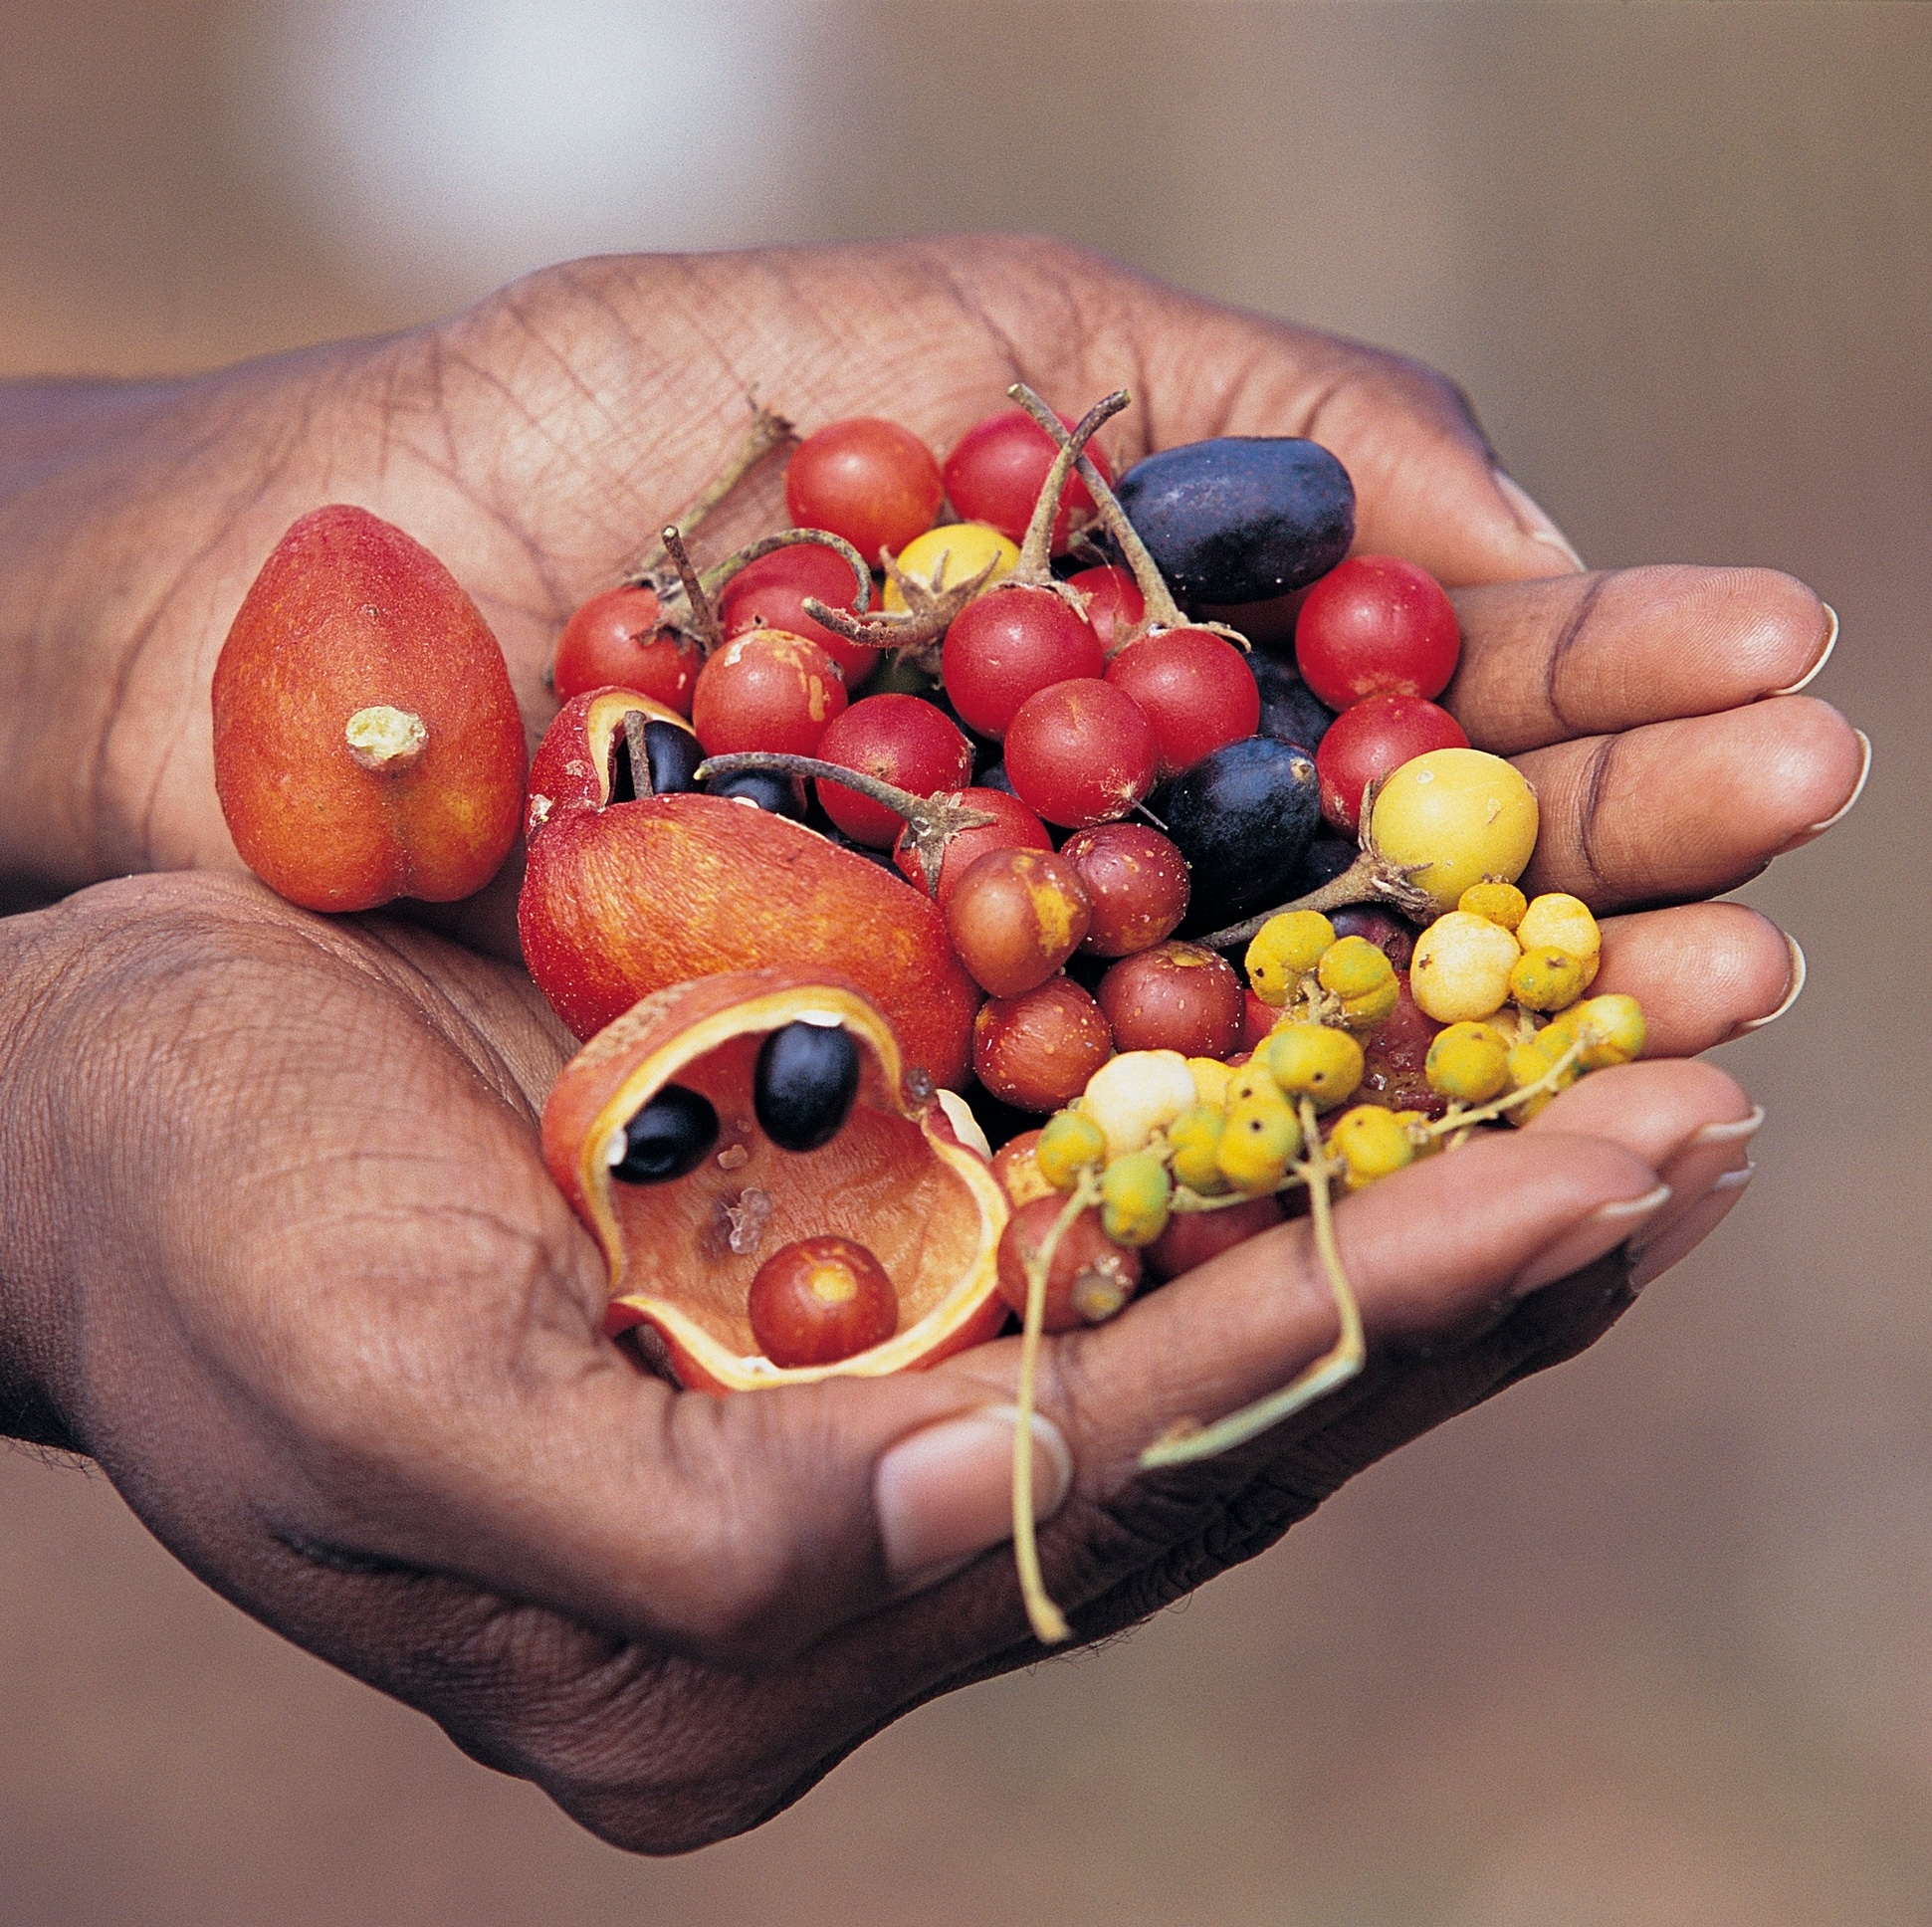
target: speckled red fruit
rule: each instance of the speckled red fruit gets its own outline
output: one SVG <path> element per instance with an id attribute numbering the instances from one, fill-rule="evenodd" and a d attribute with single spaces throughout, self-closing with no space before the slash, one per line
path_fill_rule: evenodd
<path id="1" fill-rule="evenodd" d="M 969 781 L 973 751 L 967 739 L 935 704 L 910 695 L 889 693 L 862 699 L 831 721 L 821 738 L 816 752 L 821 759 L 872 775 L 920 796 L 956 789 Z M 905 819 L 881 803 L 826 778 L 817 784 L 819 802 L 836 826 L 858 842 L 877 849 L 891 849 L 905 829 Z"/>
<path id="2" fill-rule="evenodd" d="M 756 558 L 734 574 L 721 593 L 716 614 L 727 639 L 760 628 L 785 631 L 817 643 L 842 669 L 848 691 L 857 689 L 876 669 L 880 651 L 849 640 L 816 621 L 803 609 L 804 600 L 811 597 L 831 608 L 851 610 L 856 596 L 852 567 L 834 550 L 821 544 L 799 541 Z"/>
<path id="3" fill-rule="evenodd" d="M 1017 583 L 997 585 L 974 599 L 951 622 L 942 651 L 942 677 L 955 709 L 971 730 L 996 741 L 1004 737 L 1020 705 L 1035 693 L 1074 678 L 1099 678 L 1107 669 L 1103 649 L 1093 627 L 1064 596 L 1043 585 Z"/>
<path id="4" fill-rule="evenodd" d="M 847 706 L 846 688 L 835 663 L 815 642 L 782 631 L 755 630 L 725 643 L 707 660 L 694 692 L 692 723 L 708 756 L 753 750 L 813 755 L 826 728 Z"/>
<path id="5" fill-rule="evenodd" d="M 1052 850 L 1052 838 L 1038 816 L 1006 791 L 974 786 L 946 794 L 943 799 L 989 815 L 992 821 L 961 830 L 948 842 L 943 853 L 936 894 L 938 905 L 944 911 L 962 878 L 979 857 L 997 849 L 1020 848 Z M 923 891 L 928 887 L 924 870 L 907 831 L 895 848 L 894 862 L 903 874 Z"/>
<path id="6" fill-rule="evenodd" d="M 1142 1263 L 1140 1251 L 1118 1245 L 1106 1236 L 1097 1206 L 1079 1212 L 1061 1236 L 1046 1271 L 1043 1330 L 1055 1334 L 1114 1317 L 1132 1298 L 1141 1280 Z M 1002 1235 L 998 1256 L 999 1296 L 1016 1315 L 1024 1317 L 1029 1292 L 1025 1263 L 1043 1247 L 1067 1200 L 1057 1193 L 1016 1208 Z"/>
<path id="7" fill-rule="evenodd" d="M 1120 1051 L 1175 1050 L 1190 1057 L 1226 1058 L 1241 1046 L 1245 987 L 1239 974 L 1216 953 L 1191 944 L 1170 942 L 1127 958 L 1110 967 L 1095 993 Z"/>
<path id="8" fill-rule="evenodd" d="M 614 690 L 576 699 L 558 715 L 533 762 L 527 873 L 518 911 L 525 961 L 540 988 L 577 1036 L 588 1036 L 645 995 L 687 978 L 773 965 L 830 970 L 857 983 L 890 1016 L 910 1063 L 942 1085 L 965 1080 L 979 993 L 956 960 L 939 909 L 882 868 L 787 819 L 749 805 L 691 792 L 609 803 L 610 749 L 633 700 Z"/>
<path id="9" fill-rule="evenodd" d="M 1260 694 L 1256 679 L 1233 644 L 1223 637 L 1202 629 L 1179 628 L 1161 631 L 1134 642 L 1115 655 L 1107 665 L 1106 680 L 1134 700 L 1152 726 L 1157 746 L 1157 779 L 1166 781 L 1212 752 L 1256 733 L 1260 718 Z"/>
<path id="10" fill-rule="evenodd" d="M 1036 986 L 1061 967 L 1085 936 L 1092 912 L 1074 867 L 1052 852 L 1011 847 L 990 852 L 976 860 L 954 891 L 943 913 L 955 952 L 974 981 L 995 997 L 1012 997 Z"/>
<path id="11" fill-rule="evenodd" d="M 1015 792 L 1048 823 L 1075 829 L 1121 818 L 1146 796 L 1153 784 L 1158 750 L 1152 728 L 1134 701 L 1102 679 L 1079 679 L 1058 684 L 1029 697 L 1014 716 L 1005 741 L 1005 767 Z"/>
<path id="12" fill-rule="evenodd" d="M 1092 955 L 1121 958 L 1148 949 L 1170 935 L 1183 920 L 1189 899 L 1189 871 L 1185 860 L 1171 839 L 1144 824 L 1115 822 L 1075 832 L 1062 847 L 1061 856 L 1075 865 L 1093 906 L 1093 916 L 1082 949 Z"/>
<path id="13" fill-rule="evenodd" d="M 1033 989 L 1013 997 L 988 999 L 975 1018 L 973 1032 L 973 1069 L 981 1084 L 1004 1103 L 1035 1114 L 1047 1114 L 1081 1094 L 1089 1078 L 1114 1054 L 1114 1041 L 1106 1019 L 1092 995 L 1063 975 L 1054 975 Z"/>
<path id="14" fill-rule="evenodd" d="M 1285 1220 L 1286 1213 L 1281 1202 L 1273 1195 L 1263 1195 L 1212 1211 L 1178 1212 L 1171 1217 L 1167 1229 L 1143 1251 L 1147 1272 L 1162 1283 L 1185 1272 Z"/>
<path id="15" fill-rule="evenodd" d="M 1009 1140 L 996 1151 L 992 1160 L 992 1170 L 1012 1205 L 1017 1207 L 1052 1192 L 1053 1188 L 1039 1172 L 1034 1154 L 1042 1132 L 1036 1128 L 1021 1133 Z"/>
<path id="16" fill-rule="evenodd" d="M 749 1291 L 747 1316 L 762 1355 L 780 1368 L 792 1369 L 836 1364 L 882 1343 L 897 1331 L 899 1308 L 892 1282 L 874 1253 L 853 1239 L 829 1235 L 798 1240 L 781 1247 L 759 1266 Z"/>
<path id="17" fill-rule="evenodd" d="M 298 520 L 272 551 L 238 609 L 215 667 L 212 688 L 214 776 L 221 807 L 241 858 L 279 894 L 311 909 L 341 912 L 366 910 L 403 896 L 441 903 L 469 896 L 490 880 L 515 844 L 523 800 L 526 751 L 522 721 L 500 647 L 476 606 L 440 560 L 405 533 L 358 507 L 332 504 Z M 381 742 L 365 734 L 361 720 L 375 715 L 384 727 Z"/>
<path id="18" fill-rule="evenodd" d="M 862 417 L 833 422 L 807 438 L 793 451 L 786 473 L 786 506 L 795 526 L 824 530 L 848 540 L 870 566 L 877 566 L 883 549 L 895 553 L 934 525 L 944 491 L 939 467 L 925 443 L 909 429 L 885 419 Z"/>
<path id="19" fill-rule="evenodd" d="M 552 687 L 560 702 L 600 687 L 618 686 L 634 690 L 689 717 L 693 693 L 704 659 L 698 645 L 685 634 L 664 625 L 662 605 L 655 589 L 642 584 L 620 586 L 590 597 L 570 617 L 558 639 L 552 672 Z"/>

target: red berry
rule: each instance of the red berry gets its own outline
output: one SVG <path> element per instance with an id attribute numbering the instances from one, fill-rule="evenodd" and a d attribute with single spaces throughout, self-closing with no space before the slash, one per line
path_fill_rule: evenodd
<path id="1" fill-rule="evenodd" d="M 1107 564 L 1075 572 L 1066 582 L 1086 598 L 1088 619 L 1108 654 L 1121 647 L 1145 615 L 1145 600 L 1129 569 L 1116 564 Z"/>
<path id="2" fill-rule="evenodd" d="M 962 786 L 971 777 L 971 745 L 936 705 L 913 696 L 888 693 L 862 699 L 834 719 L 821 736 L 816 752 L 821 759 L 873 775 L 922 797 Z M 836 826 L 858 842 L 877 849 L 891 849 L 905 829 L 904 819 L 886 806 L 826 778 L 817 784 L 818 801 Z"/>
<path id="3" fill-rule="evenodd" d="M 800 542 L 781 547 L 746 565 L 724 586 L 716 614 L 727 639 L 762 626 L 803 636 L 825 649 L 845 674 L 848 691 L 857 688 L 875 670 L 880 652 L 839 635 L 804 613 L 803 602 L 810 596 L 830 607 L 851 610 L 857 597 L 852 569 L 836 551 L 816 543 Z"/>
<path id="4" fill-rule="evenodd" d="M 747 1313 L 759 1351 L 773 1364 L 787 1369 L 834 1364 L 884 1342 L 898 1330 L 899 1305 L 891 1280 L 875 1254 L 854 1240 L 830 1235 L 796 1241 L 780 1248 L 760 1265 L 751 1284 Z"/>
<path id="5" fill-rule="evenodd" d="M 1078 831 L 1063 844 L 1061 856 L 1075 865 L 1093 906 L 1093 917 L 1082 949 L 1089 953 L 1114 959 L 1147 950 L 1170 935 L 1184 918 L 1189 898 L 1189 874 L 1186 862 L 1170 839 L 1142 823 L 1113 822 Z"/>
<path id="6" fill-rule="evenodd" d="M 1467 737 L 1453 717 L 1431 701 L 1405 694 L 1371 697 L 1344 710 L 1325 734 L 1315 755 L 1323 814 L 1334 826 L 1352 834 L 1358 829 L 1363 795 L 1369 783 L 1390 774 L 1406 761 L 1435 749 L 1469 748 Z"/>
<path id="7" fill-rule="evenodd" d="M 1005 767 L 1015 792 L 1047 822 L 1068 828 L 1081 828 L 1122 817 L 1147 795 L 1154 782 L 1157 752 L 1153 728 L 1133 700 L 1101 678 L 1069 680 L 1028 697 L 1013 717 L 1005 740 Z"/>
<path id="8" fill-rule="evenodd" d="M 1243 1029 L 1244 986 L 1240 975 L 1216 953 L 1185 943 L 1166 943 L 1116 963 L 1102 979 L 1096 995 L 1120 1051 L 1177 1050 L 1183 1055 L 1224 1059 L 1240 1047 Z"/>
<path id="9" fill-rule="evenodd" d="M 963 876 L 944 912 L 953 945 L 969 975 L 994 997 L 1013 997 L 1036 986 L 1060 968 L 1086 934 L 1092 911 L 1074 867 L 1050 851 L 1006 847 L 980 856 Z"/>
<path id="10" fill-rule="evenodd" d="M 1147 1271 L 1161 1282 L 1177 1277 L 1284 1220 L 1286 1214 L 1280 1199 L 1269 1193 L 1212 1212 L 1176 1212 L 1161 1236 L 1141 1251 Z"/>
<path id="11" fill-rule="evenodd" d="M 1180 773 L 1213 751 L 1257 733 L 1260 717 L 1260 694 L 1256 679 L 1233 644 L 1211 632 L 1189 627 L 1158 632 L 1134 642 L 1114 656 L 1107 666 L 1106 681 L 1132 698 L 1152 724 L 1157 744 L 1157 777 L 1164 780 Z"/>
<path id="12" fill-rule="evenodd" d="M 988 999 L 974 1018 L 972 1067 L 981 1084 L 1003 1102 L 1038 1115 L 1056 1110 L 1081 1094 L 1089 1078 L 1114 1054 L 1111 1030 L 1095 999 L 1060 972 L 1034 988 L 1014 997 Z"/>
<path id="13" fill-rule="evenodd" d="M 571 615 L 558 640 L 552 675 L 554 694 L 566 701 L 589 690 L 612 685 L 632 690 L 689 717 L 692 695 L 704 659 L 697 645 L 682 633 L 663 627 L 660 597 L 647 585 L 626 585 L 592 596 Z"/>
<path id="14" fill-rule="evenodd" d="M 984 419 L 965 433 L 947 460 L 944 477 L 947 494 L 962 519 L 988 523 L 1016 542 L 1021 541 L 1056 454 L 1056 443 L 1025 412 L 1014 409 Z M 1063 553 L 1068 544 L 1072 513 L 1091 519 L 1097 505 L 1077 472 L 1071 476 L 1052 529 L 1052 553 Z M 1113 473 L 1099 449 L 1090 443 L 1086 453 L 1110 485 Z M 1062 423 L 1070 430 L 1075 423 L 1061 415 Z"/>
<path id="15" fill-rule="evenodd" d="M 1141 1252 L 1115 1244 L 1105 1233 L 1099 1208 L 1091 1206 L 1077 1215 L 1056 1243 L 1045 1281 L 1043 1330 L 1060 1333 L 1115 1316 L 1132 1297 L 1141 1279 Z M 1007 1306 L 1023 1319 L 1028 1299 L 1027 1261 L 1043 1247 L 1066 1201 L 1057 1193 L 1022 1205 L 1009 1220 L 998 1248 L 998 1289 Z"/>
<path id="16" fill-rule="evenodd" d="M 1003 738 L 1019 706 L 1035 693 L 1070 679 L 1102 677 L 1106 668 L 1104 652 L 1092 626 L 1058 592 L 1038 585 L 998 586 L 976 597 L 952 622 L 943 644 L 942 671 L 947 693 L 959 715 L 973 731 L 996 740 Z"/>
<path id="17" fill-rule="evenodd" d="M 944 491 L 939 468 L 925 442 L 901 425 L 877 418 L 852 418 L 827 425 L 801 443 L 791 456 L 786 475 L 786 505 L 794 525 L 835 533 L 851 543 L 869 564 L 876 564 L 883 549 L 895 553 L 934 525 Z"/>
<path id="18" fill-rule="evenodd" d="M 814 642 L 779 630 L 756 630 L 728 642 L 707 660 L 695 689 L 692 713 L 694 729 L 708 756 L 754 749 L 812 755 L 830 722 L 846 708 L 845 686 L 832 659 Z"/>
<path id="19" fill-rule="evenodd" d="M 993 822 L 958 831 L 945 846 L 935 897 L 943 911 L 963 878 L 978 858 L 993 850 L 1011 848 L 1052 849 L 1052 838 L 1038 816 L 1016 797 L 1005 792 L 983 787 L 971 787 L 949 793 L 945 799 L 992 816 Z M 921 890 L 928 888 L 925 873 L 908 830 L 894 849 L 894 862 L 903 874 Z"/>
<path id="20" fill-rule="evenodd" d="M 1245 991 L 1243 1008 L 1244 1014 L 1240 1049 L 1251 1051 L 1259 1046 L 1282 1016 L 1282 1012 L 1264 1002 L 1250 988 Z"/>
<path id="21" fill-rule="evenodd" d="M 1310 589 L 1296 620 L 1296 656 L 1304 681 L 1322 701 L 1338 711 L 1374 695 L 1395 694 L 1431 698 L 1440 694 L 1454 675 L 1461 640 L 1453 607 L 1440 585 L 1421 568 L 1395 556 L 1359 555 L 1339 565 Z"/>
<path id="22" fill-rule="evenodd" d="M 1428 1086 L 1425 1069 L 1428 1047 L 1444 1026 L 1424 1014 L 1412 999 L 1406 970 L 1397 969 L 1398 1001 L 1394 1011 L 1364 1037 L 1365 1069 L 1358 1095 L 1361 1101 L 1380 1103 L 1394 1109 L 1414 1109 L 1436 1117 L 1446 1108 L 1446 1101 Z"/>

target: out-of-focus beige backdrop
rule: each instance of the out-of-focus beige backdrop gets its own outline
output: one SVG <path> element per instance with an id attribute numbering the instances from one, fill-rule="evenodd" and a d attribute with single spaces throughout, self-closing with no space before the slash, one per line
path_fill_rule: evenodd
<path id="1" fill-rule="evenodd" d="M 293 0 L 286 6 L 0 0 L 0 371 L 174 370 L 440 312 L 523 266 L 576 250 L 1018 225 L 1070 234 L 1206 293 L 1356 332 L 1435 360 L 1467 384 L 1510 466 L 1599 564 L 1666 557 L 1787 566 L 1838 606 L 1844 639 L 1821 689 L 1874 736 L 1876 772 L 1854 817 L 1749 890 L 1807 946 L 1812 984 L 1789 1017 L 1724 1057 L 1770 1107 L 1757 1187 L 1726 1227 L 1589 1358 L 1521 1389 L 1364 1477 L 1283 1547 L 1108 1650 L 956 1696 L 901 1723 L 757 1835 L 669 1864 L 628 1860 L 455 1753 L 432 1727 L 291 1649 L 210 1596 L 150 1543 L 101 1479 L 0 1453 L 0 1916 L 10 1927 L 674 1923 L 1430 1923 L 1430 1927 L 1825 1927 L 1932 1921 L 1932 1001 L 1925 982 L 1932 535 L 1932 9 L 1921 6 L 663 5 L 596 0 Z"/>

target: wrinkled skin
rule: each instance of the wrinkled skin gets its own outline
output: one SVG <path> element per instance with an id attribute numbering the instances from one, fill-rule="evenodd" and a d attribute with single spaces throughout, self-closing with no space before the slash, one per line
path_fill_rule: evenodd
<path id="1" fill-rule="evenodd" d="M 594 1249 L 542 1173 L 534 1120 L 568 1042 L 509 955 L 506 885 L 458 925 L 468 949 L 390 916 L 329 922 L 280 904 L 238 872 L 209 780 L 207 681 L 226 621 L 282 529 L 321 500 L 357 500 L 434 547 L 496 624 L 533 730 L 549 714 L 539 675 L 560 623 L 696 487 L 739 422 L 746 385 L 801 422 L 886 412 L 945 445 L 1020 375 L 1064 408 L 1125 380 L 1140 398 L 1111 452 L 1228 432 L 1313 432 L 1342 454 L 1362 492 L 1362 546 L 1404 552 L 1461 585 L 1467 652 L 1450 700 L 1474 742 L 1518 756 L 1543 793 L 1546 831 L 1529 886 L 1578 891 L 1612 920 L 1600 985 L 1643 998 L 1656 1053 L 1684 1058 L 1779 1007 L 1795 973 L 1781 934 L 1742 907 L 1691 905 L 1807 839 L 1856 791 L 1862 749 L 1834 711 L 1783 690 L 1822 655 L 1827 621 L 1806 589 L 1765 572 L 1667 569 L 1589 577 L 1505 486 L 1456 392 L 1412 363 L 1199 305 L 1048 244 L 979 241 L 695 261 L 592 261 L 533 278 L 442 325 L 166 385 L 0 390 L 0 715 L 22 805 L 0 822 L 0 874 L 17 897 L 77 890 L 56 908 L 0 922 L 0 1411 L 17 1434 L 93 1454 L 163 1542 L 246 1610 L 435 1718 L 477 1757 L 531 1778 L 605 1837 L 652 1851 L 692 1846 L 757 1822 L 896 1714 L 950 1686 L 1035 1658 L 1002 1538 L 1003 1455 L 981 1451 L 921 1484 L 894 1449 L 1012 1394 L 1015 1347 L 1005 1340 L 923 1375 L 720 1398 L 674 1393 L 597 1336 L 605 1284 Z M 1749 1101 L 1714 1068 L 1658 1061 L 1588 1078 L 1523 1131 L 1422 1165 L 1344 1203 L 1337 1226 L 1373 1346 L 1365 1379 L 1290 1426 L 1185 1474 L 1137 1477 L 1135 1453 L 1169 1422 L 1220 1413 L 1287 1380 L 1335 1336 L 1301 1223 L 1285 1224 L 1140 1301 L 1110 1326 L 1049 1341 L 1041 1400 L 1071 1454 L 1071 1485 L 1041 1536 L 1047 1582 L 1086 1639 L 1127 1624 L 1270 1543 L 1362 1465 L 1598 1335 L 1741 1194 Z M 722 546 L 773 514 L 775 473 L 710 536 Z M 1647 1216 L 1593 1216 L 1655 1191 L 1671 1191 Z"/>

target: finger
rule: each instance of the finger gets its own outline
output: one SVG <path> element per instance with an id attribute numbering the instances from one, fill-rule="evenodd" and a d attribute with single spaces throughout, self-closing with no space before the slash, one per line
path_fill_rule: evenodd
<path id="1" fill-rule="evenodd" d="M 1567 891 L 1602 911 L 1722 894 L 1751 879 L 1778 855 L 1803 845 L 1839 816 L 1862 782 L 1868 747 L 1835 710 L 1809 697 L 1784 697 L 1718 715 L 1657 724 L 1533 750 L 1512 758 L 1537 789 L 1541 820 L 1536 853 L 1521 882 L 1525 892 Z"/>
<path id="2" fill-rule="evenodd" d="M 1788 1006 L 1798 970 L 1792 941 L 1768 919 L 1744 905 L 1729 902 L 1695 904 L 1605 920 L 1601 967 L 1591 987 L 1592 994 L 1627 993 L 1642 1006 L 1646 1027 L 1645 1058 L 1691 1057 L 1767 1021 Z"/>
<path id="3" fill-rule="evenodd" d="M 1454 597 L 1464 642 L 1457 673 L 1443 699 L 1478 747 L 1506 754 L 1678 718 L 1713 714 L 1800 688 L 1812 679 L 1836 641 L 1837 617 L 1802 582 L 1773 570 L 1670 566 L 1638 568 L 1538 582 L 1462 589 Z"/>

